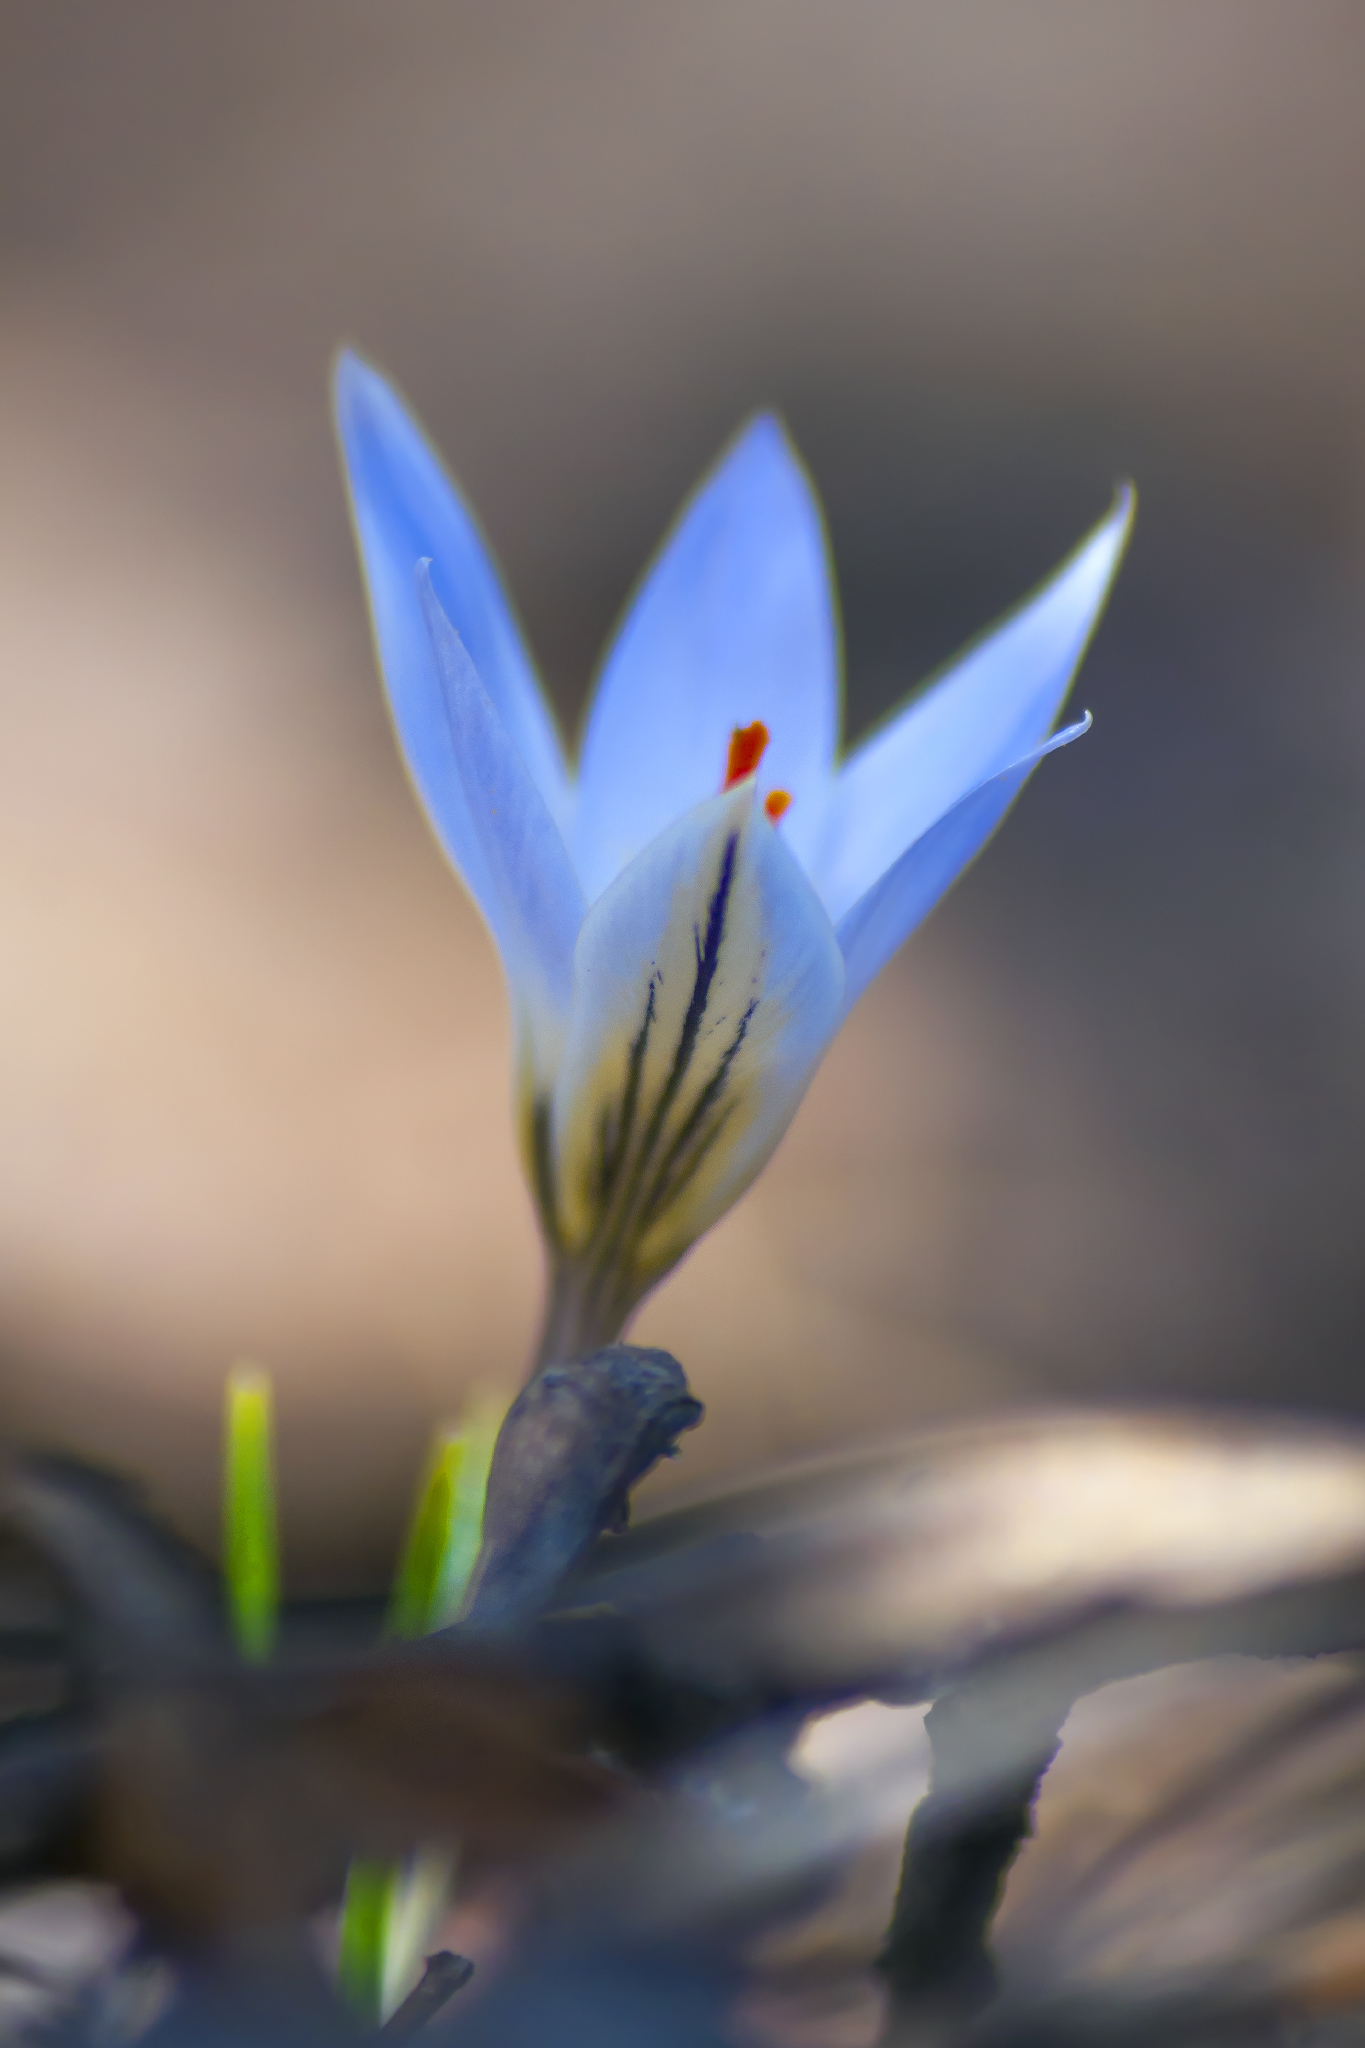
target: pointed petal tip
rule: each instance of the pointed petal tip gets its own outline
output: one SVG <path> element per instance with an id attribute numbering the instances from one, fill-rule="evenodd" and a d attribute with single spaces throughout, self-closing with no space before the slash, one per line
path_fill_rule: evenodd
<path id="1" fill-rule="evenodd" d="M 1097 571 L 1102 595 L 1111 586 L 1131 537 L 1137 506 L 1137 492 L 1131 481 L 1125 479 L 1116 484 L 1109 509 L 1082 537 L 1054 571 L 1000 623 L 1005 625 L 1011 618 L 1024 615 L 1036 600 L 1050 591 L 1063 591 L 1079 577 L 1081 585 L 1089 585 Z"/>
<path id="2" fill-rule="evenodd" d="M 334 409 L 338 419 L 344 423 L 358 423 L 367 415 L 371 423 L 382 411 L 397 412 L 402 410 L 401 403 L 389 382 L 375 366 L 355 349 L 347 345 L 339 349 L 333 359 L 331 385 Z"/>
<path id="3" fill-rule="evenodd" d="M 1000 624 L 1007 627 L 1013 620 L 1026 618 L 1032 608 L 1052 597 L 1078 599 L 1091 609 L 1085 640 L 1076 657 L 1076 667 L 1096 628 L 1130 541 L 1138 501 L 1134 486 L 1125 479 L 1117 485 L 1109 510 L 1083 537 L 1057 569 Z"/>
<path id="4" fill-rule="evenodd" d="M 420 449 L 439 473 L 444 490 L 453 490 L 411 404 L 395 383 L 363 354 L 348 345 L 338 350 L 333 362 L 332 393 L 335 416 L 344 433 L 374 437 L 396 447 L 406 445 Z"/>
<path id="5" fill-rule="evenodd" d="M 796 475 L 806 491 L 812 490 L 809 477 L 790 430 L 782 416 L 774 407 L 764 407 L 753 412 L 745 419 L 722 450 L 715 467 L 716 471 L 728 469 L 733 465 L 766 468 L 786 476 Z"/>
<path id="6" fill-rule="evenodd" d="M 362 394 L 368 381 L 376 375 L 372 367 L 360 353 L 347 343 L 336 348 L 332 358 L 330 383 L 334 401 L 338 408 Z"/>
<path id="7" fill-rule="evenodd" d="M 755 409 L 747 415 L 733 435 L 731 445 L 736 447 L 745 443 L 789 446 L 790 437 L 782 417 L 775 407 L 763 406 Z"/>
<path id="8" fill-rule="evenodd" d="M 1125 550 L 1130 539 L 1137 508 L 1137 490 L 1131 480 L 1124 478 L 1116 484 L 1110 508 L 1082 545 L 1083 549 L 1096 542 L 1104 542 L 1112 550 L 1115 567 Z"/>

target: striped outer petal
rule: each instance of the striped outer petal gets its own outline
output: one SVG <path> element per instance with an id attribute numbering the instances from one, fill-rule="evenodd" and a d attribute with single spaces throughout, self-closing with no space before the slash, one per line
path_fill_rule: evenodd
<path id="1" fill-rule="evenodd" d="M 1039 760 L 1089 730 L 1089 713 L 963 797 L 925 832 L 839 921 L 836 930 L 846 969 L 845 1010 L 849 1009 L 985 843 Z"/>
<path id="2" fill-rule="evenodd" d="M 564 830 L 571 805 L 571 789 L 559 736 L 490 556 L 471 515 L 420 430 L 389 385 L 366 363 L 347 351 L 337 361 L 334 382 L 336 419 L 384 681 L 407 763 L 432 823 L 452 860 L 468 875 L 473 837 L 457 778 L 452 773 L 441 701 L 430 689 L 426 630 L 414 584 L 415 564 L 429 557 L 434 590 L 461 638 L 503 723 L 552 815 Z"/>
<path id="3" fill-rule="evenodd" d="M 781 787 L 795 799 L 785 828 L 794 850 L 804 858 L 818 834 L 838 734 L 838 639 L 824 532 L 816 496 L 779 422 L 765 415 L 750 423 L 686 506 L 635 596 L 605 659 L 584 734 L 573 842 L 577 864 L 590 902 L 654 837 L 661 821 L 681 816 L 722 786 L 730 730 L 761 719 L 772 737 L 762 771 L 762 789 Z"/>
<path id="4" fill-rule="evenodd" d="M 417 581 L 432 670 L 437 678 L 453 764 L 477 849 L 481 886 L 474 893 L 501 955 L 513 1011 L 524 1142 L 532 1143 L 531 1112 L 552 1085 L 567 1027 L 572 996 L 574 951 L 586 906 L 562 836 L 466 651 L 435 596 L 426 564 L 420 565 Z"/>
<path id="5" fill-rule="evenodd" d="M 773 1150 L 797 1105 L 841 1015 L 844 969 L 833 930 L 806 877 L 755 799 L 752 779 L 692 810 L 645 849 L 589 911 L 577 946 L 572 1014 L 550 1119 L 551 1231 L 558 1254 L 578 1268 L 590 1327 L 617 1330 L 635 1301 L 743 1192 Z"/>
<path id="6" fill-rule="evenodd" d="M 836 923 L 898 858 L 959 800 L 1016 762 L 1045 739 L 1054 724 L 1105 601 L 1130 529 L 1135 497 L 1125 486 L 1110 513 L 1041 589 L 953 664 L 940 681 L 856 749 L 838 774 L 830 797 L 815 875 L 820 893 Z"/>

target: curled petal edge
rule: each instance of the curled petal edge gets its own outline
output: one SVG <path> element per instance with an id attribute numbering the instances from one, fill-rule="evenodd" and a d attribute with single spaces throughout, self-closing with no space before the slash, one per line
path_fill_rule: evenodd
<path id="1" fill-rule="evenodd" d="M 966 794 L 921 835 L 838 922 L 835 928 L 846 969 L 844 1014 L 982 848 L 1039 760 L 1084 735 L 1092 721 L 1089 713 L 1057 733 Z"/>
<path id="2" fill-rule="evenodd" d="M 1096 629 L 1130 534 L 1135 505 L 1131 486 L 1123 486 L 1109 512 L 1043 584 L 953 660 L 946 671 L 859 743 L 835 774 L 815 874 L 823 898 L 837 923 L 892 864 L 958 801 L 1010 766 L 1049 735 Z"/>

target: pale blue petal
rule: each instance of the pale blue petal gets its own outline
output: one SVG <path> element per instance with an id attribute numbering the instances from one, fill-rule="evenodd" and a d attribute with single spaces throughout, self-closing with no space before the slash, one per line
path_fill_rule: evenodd
<path id="1" fill-rule="evenodd" d="M 631 1305 L 741 1193 L 767 1159 L 790 1119 L 841 1015 L 844 970 L 834 932 L 812 887 L 746 785 L 676 820 L 635 859 L 588 912 L 576 950 L 573 1008 L 554 1099 L 552 1158 L 560 1252 L 580 1265 L 583 1293 L 597 1320 L 615 1327 Z"/>
<path id="2" fill-rule="evenodd" d="M 836 777 L 825 819 L 825 833 L 812 871 L 829 912 L 836 923 L 892 863 L 959 799 L 1035 747 L 1051 730 L 1100 614 L 1126 541 L 1133 511 L 1133 493 L 1125 486 L 1112 511 L 1038 593 L 953 664 L 937 684 L 857 748 Z"/>
<path id="3" fill-rule="evenodd" d="M 438 677 L 438 697 L 448 733 L 448 763 L 452 763 L 476 849 L 480 882 L 473 890 L 500 952 L 508 982 L 519 1043 L 519 1076 L 525 1117 L 548 1095 L 568 1020 L 572 995 L 574 950 L 586 905 L 561 834 L 456 632 L 443 613 L 423 563 L 417 577 L 421 612 L 428 637 L 428 666 Z"/>
<path id="4" fill-rule="evenodd" d="M 561 743 L 494 566 L 473 519 L 417 425 L 385 380 L 349 351 L 337 360 L 334 390 L 336 415 L 384 680 L 409 767 L 432 821 L 453 857 L 463 867 L 466 836 L 444 746 L 442 709 L 428 686 L 427 636 L 414 581 L 417 561 L 430 558 L 435 595 L 459 634 L 498 713 L 561 830 L 567 823 L 571 799 Z"/>
<path id="5" fill-rule="evenodd" d="M 985 843 L 1039 759 L 1083 734 L 1091 724 L 1088 716 L 1060 732 L 958 800 L 878 880 L 842 918 L 836 928 L 846 970 L 845 1009 L 850 1007 Z"/>
<path id="6" fill-rule="evenodd" d="M 782 787 L 795 799 L 784 829 L 799 858 L 815 845 L 837 735 L 838 639 L 823 527 L 814 493 L 778 421 L 762 415 L 746 429 L 684 509 L 630 607 L 604 662 L 584 735 L 573 840 L 575 856 L 590 902 L 670 821 L 722 789 L 731 729 L 763 720 L 772 739 L 759 776 L 760 792 Z"/>

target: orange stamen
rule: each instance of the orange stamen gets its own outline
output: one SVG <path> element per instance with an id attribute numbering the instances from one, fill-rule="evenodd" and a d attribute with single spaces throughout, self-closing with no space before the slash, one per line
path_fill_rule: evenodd
<path id="1" fill-rule="evenodd" d="M 745 727 L 736 727 L 732 731 L 729 743 L 726 772 L 722 790 L 727 790 L 756 771 L 769 741 L 768 729 L 762 721 L 756 721 Z"/>
<path id="2" fill-rule="evenodd" d="M 791 806 L 793 799 L 788 792 L 775 788 L 765 797 L 763 809 L 768 817 L 775 825 Z"/>

